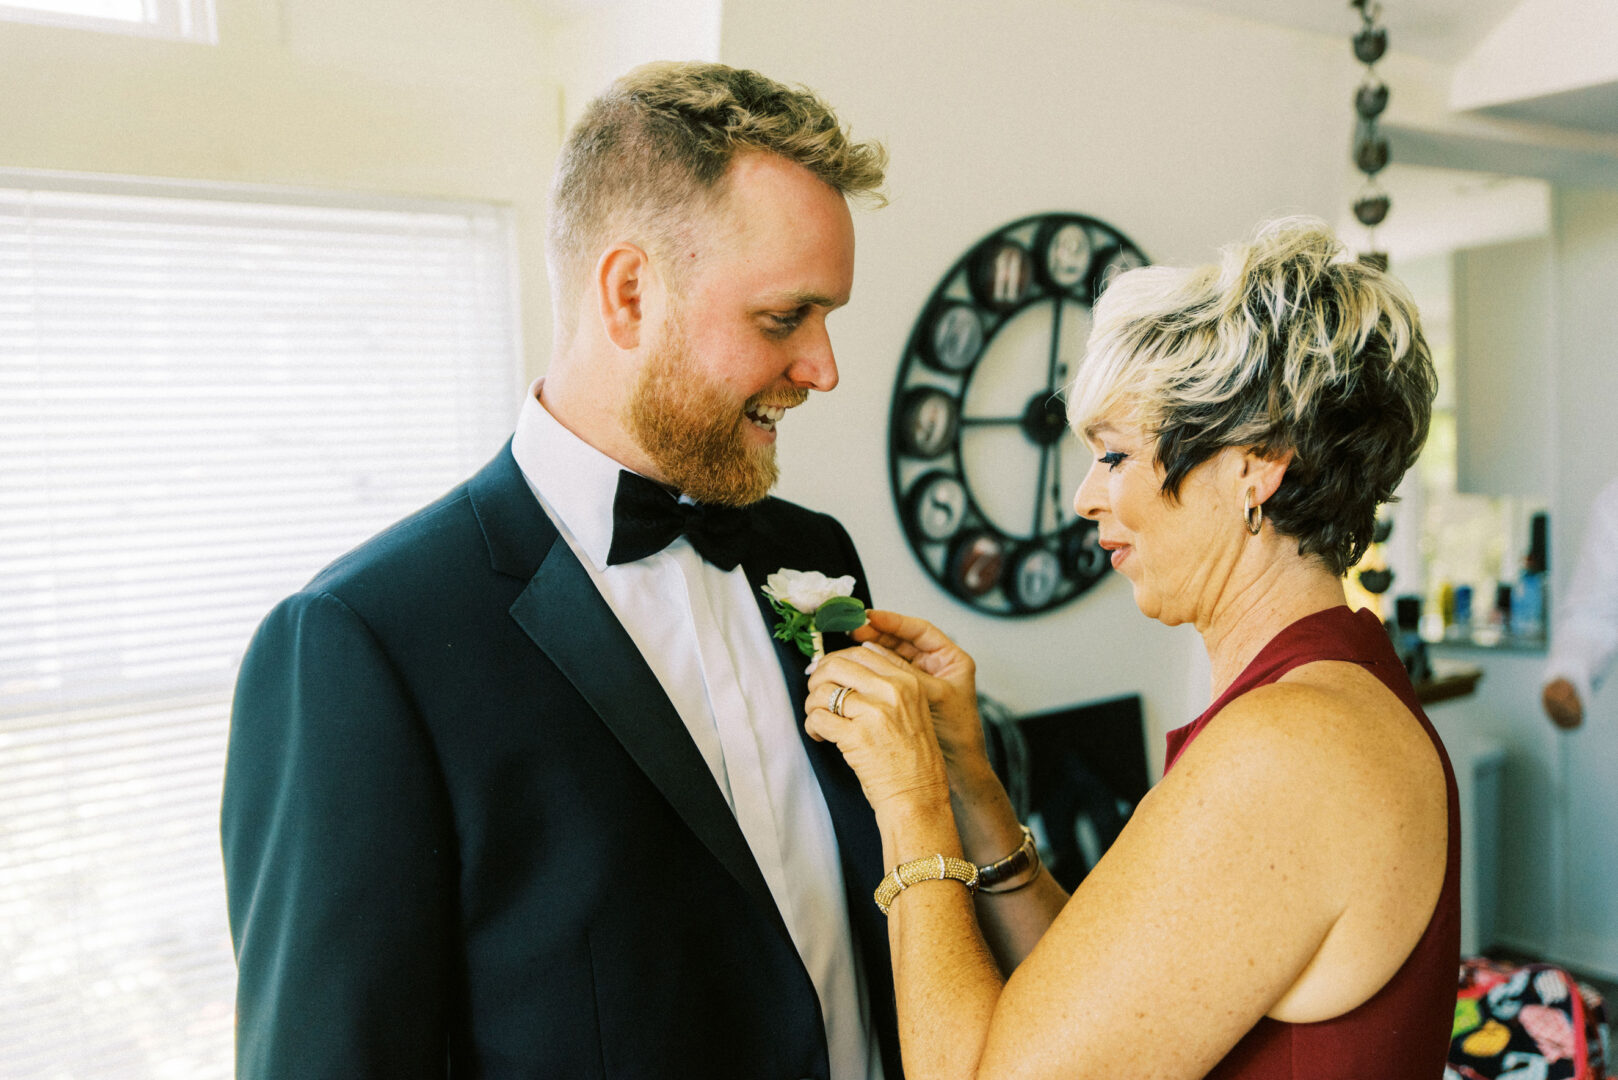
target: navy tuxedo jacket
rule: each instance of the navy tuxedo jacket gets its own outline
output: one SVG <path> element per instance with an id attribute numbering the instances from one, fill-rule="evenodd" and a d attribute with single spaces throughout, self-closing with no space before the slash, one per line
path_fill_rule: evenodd
<path id="1" fill-rule="evenodd" d="M 693 1077 L 762 1080 L 828 1076 L 819 999 L 731 811 L 668 697 L 522 479 L 508 447 L 467 483 L 334 563 L 265 618 L 243 661 L 233 709 L 222 824 L 231 926 L 239 965 L 237 1060 L 240 1080 Z M 888 1078 L 900 1079 L 887 930 L 869 895 L 882 873 L 880 841 L 857 780 L 834 746 L 803 739 L 835 824 L 855 940 Z M 779 567 L 855 575 L 869 600 L 852 542 L 833 519 L 772 498 L 756 508 L 753 556 L 742 565 L 755 588 Z M 799 711 L 806 693 L 802 654 L 780 643 L 779 659 Z"/>

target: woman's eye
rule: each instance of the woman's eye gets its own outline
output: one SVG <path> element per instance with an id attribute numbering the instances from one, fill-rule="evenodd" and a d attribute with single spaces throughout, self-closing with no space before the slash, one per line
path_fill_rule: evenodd
<path id="1" fill-rule="evenodd" d="M 1105 465 L 1110 469 L 1116 468 L 1128 455 L 1122 452 L 1116 451 L 1111 451 L 1100 456 L 1099 462 Z"/>

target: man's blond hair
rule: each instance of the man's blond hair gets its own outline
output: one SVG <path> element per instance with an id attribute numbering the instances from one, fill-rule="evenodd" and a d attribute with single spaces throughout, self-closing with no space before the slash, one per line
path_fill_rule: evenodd
<path id="1" fill-rule="evenodd" d="M 604 245 L 619 239 L 637 243 L 657 260 L 687 237 L 697 215 L 721 199 L 728 166 L 737 154 L 756 149 L 802 165 L 841 195 L 880 203 L 887 152 L 877 142 L 852 142 L 830 107 L 805 87 L 791 88 L 754 72 L 712 63 L 658 62 L 633 69 L 588 106 L 562 148 L 551 191 L 547 257 L 559 340 L 571 338 L 576 302 Z"/>

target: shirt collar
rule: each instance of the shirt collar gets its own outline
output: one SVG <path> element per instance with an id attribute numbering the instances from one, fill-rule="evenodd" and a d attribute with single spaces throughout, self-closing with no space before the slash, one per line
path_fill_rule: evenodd
<path id="1" fill-rule="evenodd" d="M 512 443 L 512 453 L 529 486 L 556 523 L 569 534 L 578 550 L 600 571 L 605 571 L 613 533 L 613 508 L 621 465 L 583 440 L 558 422 L 538 400 L 542 379 L 533 383 L 519 415 Z"/>

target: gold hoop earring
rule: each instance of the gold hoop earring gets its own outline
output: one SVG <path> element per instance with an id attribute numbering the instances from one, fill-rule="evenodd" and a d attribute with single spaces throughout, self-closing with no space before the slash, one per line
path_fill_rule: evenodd
<path id="1" fill-rule="evenodd" d="M 1244 521 L 1248 532 L 1252 535 L 1257 535 L 1261 530 L 1263 519 L 1263 511 L 1262 504 L 1255 505 L 1252 501 L 1256 490 L 1250 486 L 1247 490 L 1244 502 Z"/>

